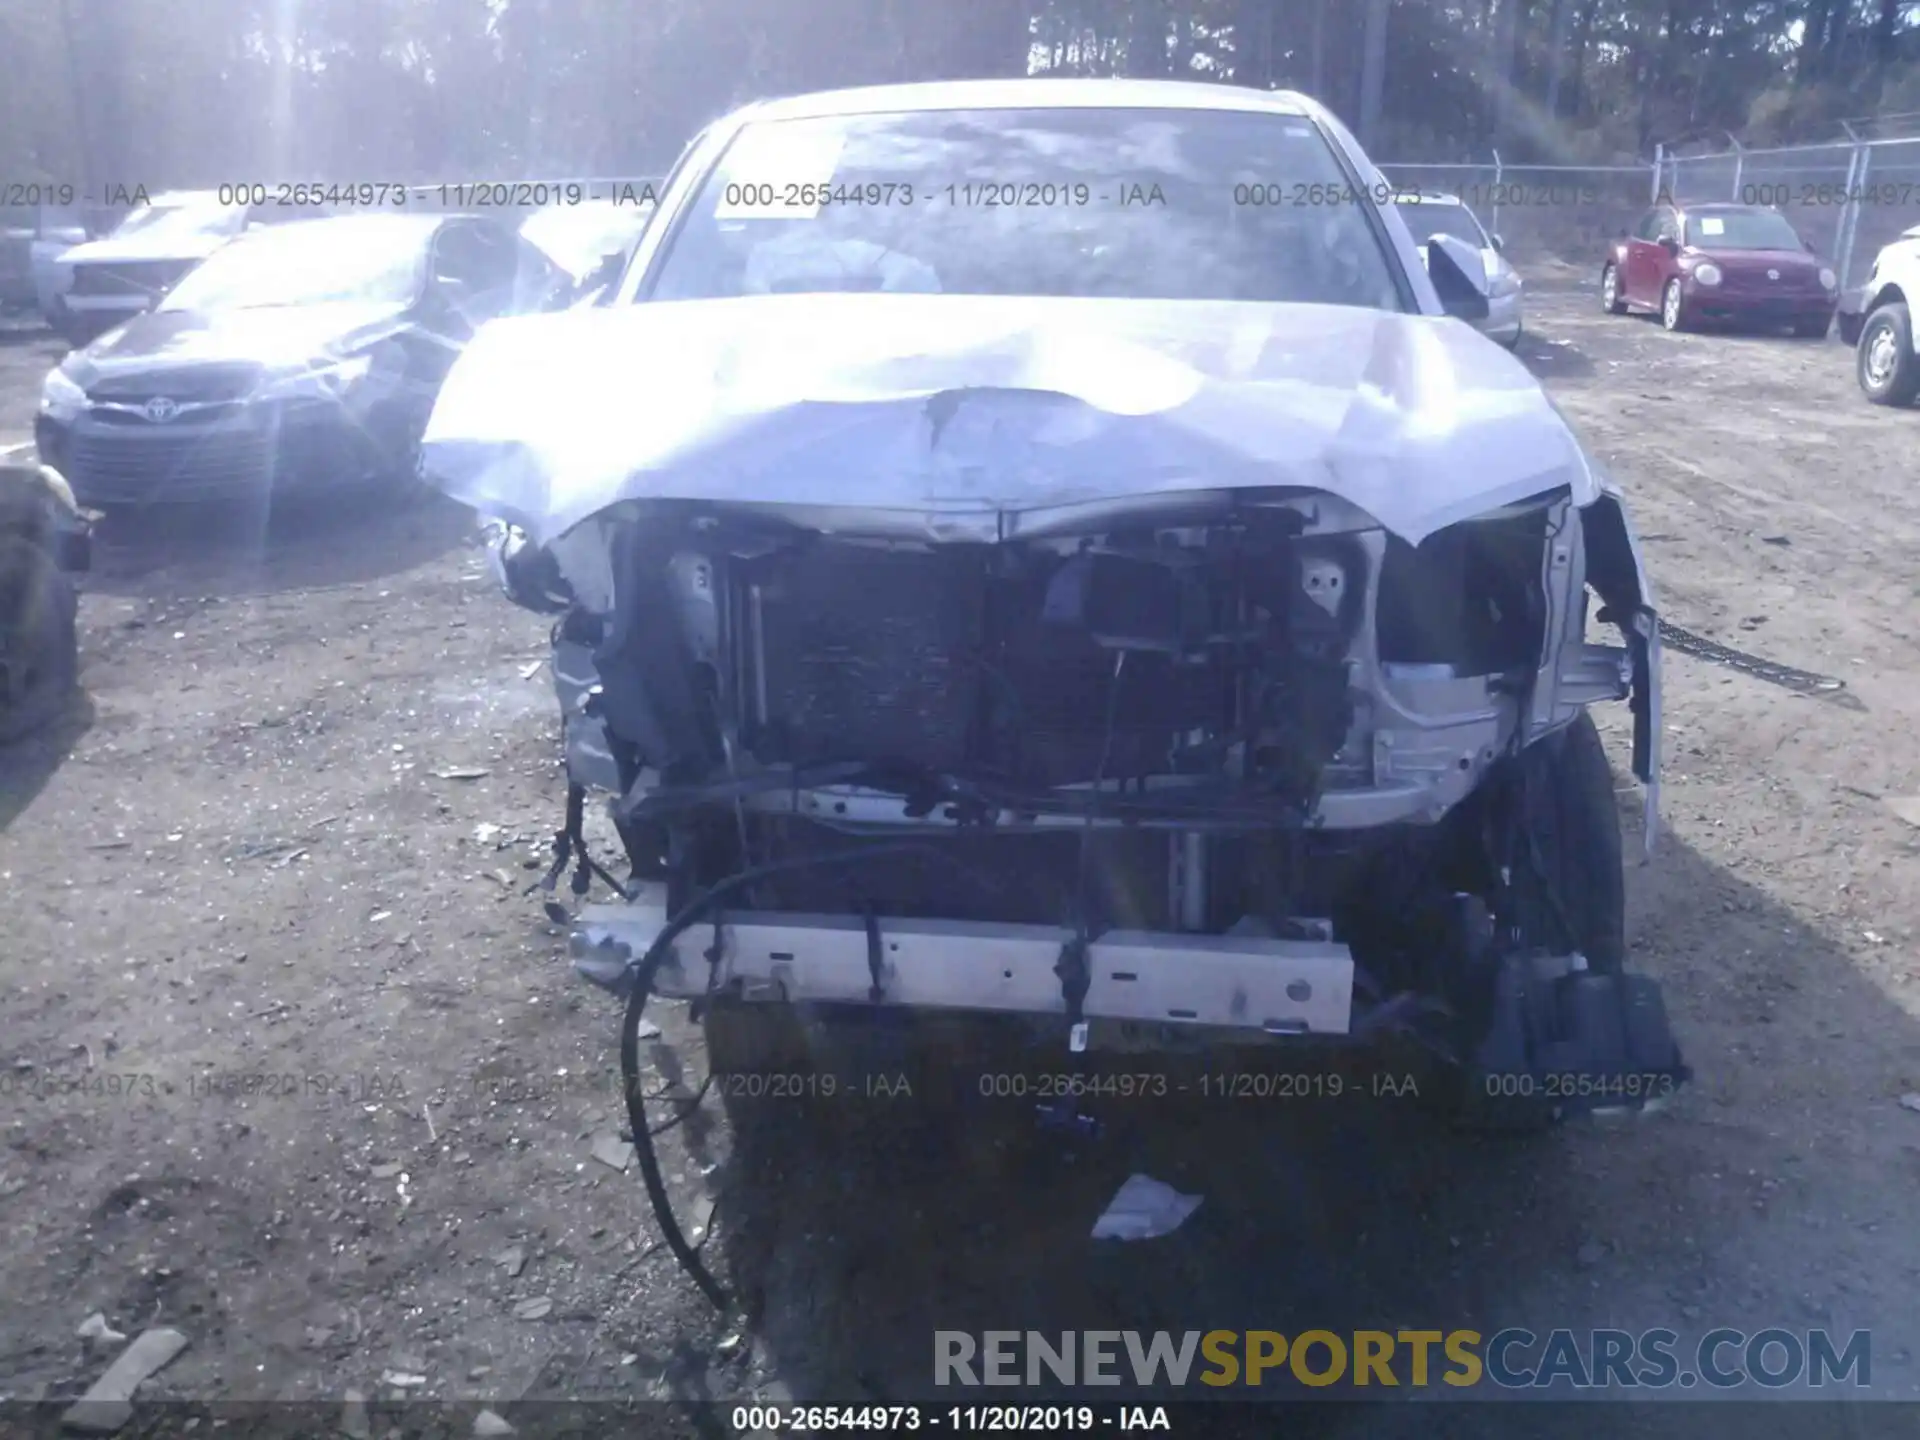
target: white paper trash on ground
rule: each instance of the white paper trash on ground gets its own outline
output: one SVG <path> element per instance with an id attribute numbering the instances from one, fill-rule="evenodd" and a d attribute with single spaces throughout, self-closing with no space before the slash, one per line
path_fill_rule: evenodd
<path id="1" fill-rule="evenodd" d="M 1141 1240 L 1163 1236 L 1177 1229 L 1200 1205 L 1203 1197 L 1178 1193 L 1172 1187 L 1143 1174 L 1135 1173 L 1126 1180 L 1093 1227 L 1092 1239 Z"/>

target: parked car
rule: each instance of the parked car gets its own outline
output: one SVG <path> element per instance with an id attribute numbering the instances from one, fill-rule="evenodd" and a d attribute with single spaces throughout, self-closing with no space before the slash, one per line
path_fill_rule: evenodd
<path id="1" fill-rule="evenodd" d="M 73 577 L 90 567 L 92 524 L 57 471 L 37 465 L 13 463 L 0 457 L 0 744 L 15 740 L 57 718 L 69 702 L 78 677 L 77 600 Z"/>
<path id="2" fill-rule="evenodd" d="M 1847 292 L 1840 305 L 1838 330 L 1842 340 L 1856 347 L 1856 375 L 1861 388 L 1872 403 L 1905 407 L 1920 397 L 1920 356 L 1917 352 L 1912 313 L 1913 297 L 1920 297 L 1920 226 L 1912 227 L 1879 251 L 1865 282 Z"/>
<path id="3" fill-rule="evenodd" d="M 174 287 L 157 308 L 71 355 L 46 379 L 35 431 L 41 457 L 67 476 L 80 499 L 91 506 L 284 494 L 411 477 L 417 440 L 446 369 L 480 323 L 517 310 L 566 303 L 571 281 L 508 226 L 488 218 L 383 212 L 262 228 L 231 241 Z"/>
<path id="4" fill-rule="evenodd" d="M 215 191 L 163 191 L 125 216 L 109 234 L 65 250 L 58 260 L 68 273 L 66 285 L 49 318 L 72 345 L 81 345 L 152 307 L 199 262 L 257 221 L 254 207 L 223 202 Z"/>
<path id="5" fill-rule="evenodd" d="M 1223 223 L 1221 196 L 1269 177 L 1363 194 L 1386 183 L 1334 115 L 1305 96 L 1166 81 L 1010 80 L 909 85 L 769 101 L 715 123 L 683 157 L 610 303 L 489 326 L 453 367 L 422 444 L 426 477 L 488 518 L 496 576 L 520 604 L 555 616 L 553 663 L 570 793 L 553 878 L 573 863 L 581 894 L 597 872 L 579 827 L 585 795 L 607 794 L 626 855 L 621 898 L 573 917 L 577 965 L 628 998 L 624 1064 L 648 993 L 698 999 L 716 1071 L 804 1064 L 811 1021 L 857 1030 L 871 1016 L 1016 1015 L 1072 1066 L 1110 1045 L 1297 1047 L 1407 1032 L 1453 1063 L 1463 1111 L 1527 1118 L 1657 1101 L 1685 1078 L 1653 981 L 1626 973 L 1621 836 L 1610 770 L 1587 705 L 1633 697 L 1635 774 L 1657 775 L 1659 628 L 1622 500 L 1522 363 L 1446 317 L 1487 317 L 1482 249 L 1441 232 L 1419 245 L 1397 205 L 1235 206 Z M 1588 641 L 1589 588 L 1622 643 Z"/>
<path id="6" fill-rule="evenodd" d="M 536 211 L 522 223 L 520 233 L 573 278 L 577 300 L 598 293 L 618 278 L 652 212 L 652 205 L 627 204 L 595 199 L 572 205 L 554 205 Z"/>
<path id="7" fill-rule="evenodd" d="M 52 257 L 89 237 L 78 211 L 48 203 L 0 207 L 0 310 L 36 307 L 53 279 L 50 263 Z"/>
<path id="8" fill-rule="evenodd" d="M 1510 349 L 1516 348 L 1523 332 L 1522 298 L 1525 284 L 1505 255 L 1502 238 L 1486 230 L 1475 213 L 1458 196 L 1442 192 L 1395 191 L 1394 198 L 1418 241 L 1442 232 L 1480 250 L 1488 278 L 1489 315 L 1476 326 L 1484 333 Z"/>
<path id="9" fill-rule="evenodd" d="M 119 211 L 95 206 L 83 206 L 62 210 L 43 208 L 38 233 L 31 242 L 29 262 L 36 309 L 49 326 L 60 331 L 65 313 L 65 296 L 72 284 L 72 267 L 65 258 L 75 247 L 110 232 L 124 216 Z"/>
<path id="10" fill-rule="evenodd" d="M 1688 329 L 1705 320 L 1790 328 L 1800 338 L 1821 338 L 1828 332 L 1839 301 L 1837 275 L 1778 211 L 1757 206 L 1714 203 L 1694 205 L 1657 204 L 1610 245 L 1600 273 L 1601 304 L 1612 315 L 1640 309 L 1654 312 L 1668 330 Z"/>

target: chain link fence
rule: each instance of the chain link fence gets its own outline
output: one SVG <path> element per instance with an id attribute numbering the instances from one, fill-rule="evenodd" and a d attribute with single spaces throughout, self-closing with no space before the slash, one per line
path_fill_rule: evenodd
<path id="1" fill-rule="evenodd" d="M 1634 223 L 1658 197 L 1679 203 L 1728 202 L 1777 207 L 1811 246 L 1834 265 L 1843 289 L 1863 282 L 1879 249 L 1920 223 L 1920 137 L 1889 139 L 1856 139 L 1768 148 L 1731 147 L 1715 154 L 1673 155 L 1660 148 L 1650 163 L 1610 166 L 1504 165 L 1496 158 L 1484 163 L 1379 164 L 1392 185 L 1454 193 L 1476 211 L 1488 230 L 1500 234 L 1509 252 L 1522 262 L 1555 259 L 1581 264 L 1596 260 L 1606 242 Z"/>
<path id="2" fill-rule="evenodd" d="M 1471 208 L 1489 231 L 1500 236 L 1505 250 L 1521 263 L 1550 258 L 1597 266 L 1605 242 L 1647 209 L 1652 191 L 1652 164 L 1612 166 L 1513 165 L 1494 160 L 1488 163 L 1379 164 L 1379 168 L 1393 186 L 1455 194 Z"/>
<path id="3" fill-rule="evenodd" d="M 1832 262 L 1843 288 L 1863 282 L 1879 249 L 1909 228 L 1920 225 L 1920 138 L 1859 140 L 1760 149 L 1738 148 L 1710 155 L 1661 156 L 1656 159 L 1654 192 L 1670 194 L 1678 203 L 1720 201 L 1771 206 L 1780 210 L 1814 249 Z"/>

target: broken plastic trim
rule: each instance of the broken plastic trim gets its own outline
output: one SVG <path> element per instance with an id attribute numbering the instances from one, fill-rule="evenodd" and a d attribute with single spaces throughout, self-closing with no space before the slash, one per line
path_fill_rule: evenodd
<path id="1" fill-rule="evenodd" d="M 1661 636 L 1681 652 L 1738 670 L 1770 683 L 1801 694 L 1832 700 L 1851 710 L 1864 708 L 1841 679 L 1792 667 L 1724 645 L 1663 620 L 1659 627 Z"/>
<path id="2" fill-rule="evenodd" d="M 1693 1078 L 1671 1031 L 1658 983 L 1640 974 L 1594 974 L 1581 958 L 1534 953 L 1507 956 L 1494 975 L 1492 1021 L 1468 1071 L 1469 1098 L 1545 1111 L 1556 1118 L 1602 1110 L 1643 1111 L 1668 1098 Z"/>
<path id="3" fill-rule="evenodd" d="M 1629 705 L 1634 718 L 1632 769 L 1644 787 L 1643 854 L 1649 862 L 1655 853 L 1659 819 L 1662 718 L 1662 626 L 1656 613 L 1643 606 L 1633 614 L 1629 635 L 1633 672 Z"/>

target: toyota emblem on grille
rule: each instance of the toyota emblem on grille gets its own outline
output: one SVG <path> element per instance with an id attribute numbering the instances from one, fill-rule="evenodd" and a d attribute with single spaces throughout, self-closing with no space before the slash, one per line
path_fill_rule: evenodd
<path id="1" fill-rule="evenodd" d="M 1767 272 L 1767 279 L 1776 281 L 1781 278 L 1780 273 L 1777 269 L 1769 269 Z"/>
<path id="2" fill-rule="evenodd" d="M 175 418 L 181 409 L 178 403 L 169 397 L 158 396 L 148 400 L 142 407 L 141 413 L 147 420 L 157 423 L 164 423 Z"/>

